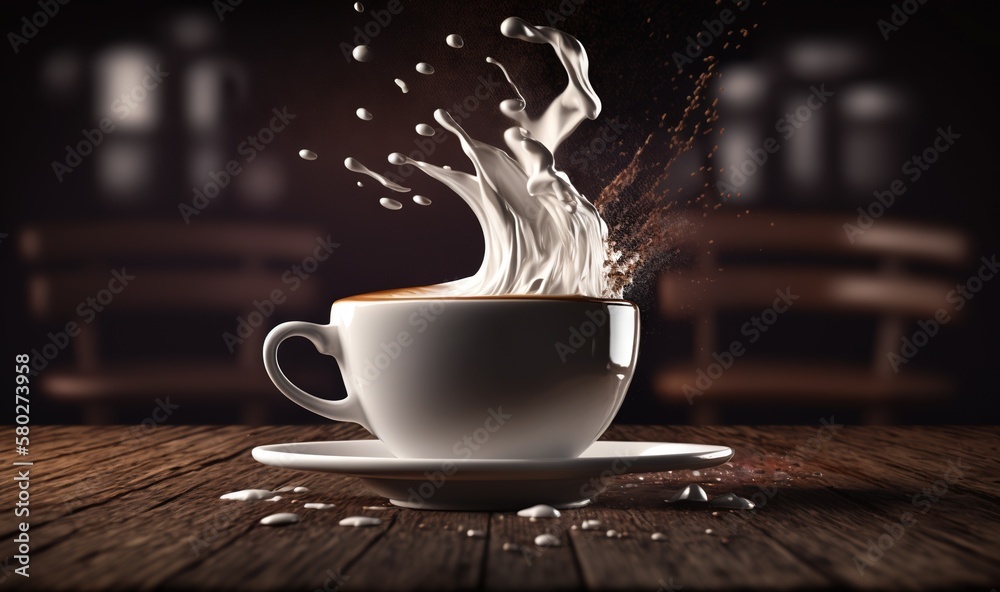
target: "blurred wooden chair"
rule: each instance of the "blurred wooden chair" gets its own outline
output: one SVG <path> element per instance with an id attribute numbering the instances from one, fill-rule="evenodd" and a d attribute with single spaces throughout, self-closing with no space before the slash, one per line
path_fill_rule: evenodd
<path id="1" fill-rule="evenodd" d="M 311 228 L 200 221 L 188 227 L 175 222 L 70 222 L 31 226 L 20 235 L 20 252 L 30 267 L 27 301 L 31 314 L 40 321 L 57 324 L 76 320 L 82 332 L 71 341 L 75 362 L 69 367 L 57 359 L 40 374 L 40 391 L 53 398 L 82 406 L 85 423 L 100 424 L 112 422 L 115 403 L 153 401 L 155 397 L 169 395 L 172 401 L 194 405 L 230 401 L 239 408 L 243 423 L 266 424 L 268 404 L 281 400 L 262 367 L 261 354 L 264 337 L 276 321 L 266 318 L 229 357 L 219 334 L 220 357 L 200 359 L 158 352 L 156 347 L 136 346 L 154 356 L 154 362 L 122 362 L 102 356 L 99 333 L 103 318 L 108 314 L 133 313 L 155 316 L 159 313 L 220 314 L 236 332 L 236 316 L 247 318 L 254 309 L 253 302 L 268 299 L 276 288 L 288 299 L 275 308 L 280 313 L 303 311 L 313 315 L 320 306 L 317 281 L 304 281 L 294 291 L 282 282 L 282 273 L 314 252 L 320 232 Z M 82 302 L 108 286 L 112 270 L 123 268 L 136 277 L 108 304 L 108 311 L 99 313 L 88 322 L 76 311 Z"/>
<path id="2" fill-rule="evenodd" d="M 707 218 L 698 235 L 693 269 L 663 273 L 660 283 L 660 311 L 669 318 L 690 318 L 694 326 L 694 361 L 688 366 L 669 366 L 656 376 L 654 390 L 669 403 L 691 403 L 691 422 L 705 424 L 717 422 L 719 408 L 726 405 L 785 403 L 798 406 L 832 404 L 861 407 L 866 424 L 888 422 L 892 407 L 947 396 L 954 388 L 949 378 L 905 367 L 895 374 L 887 360 L 888 352 L 899 352 L 901 338 L 913 332 L 915 320 L 933 318 L 937 310 L 947 306 L 945 296 L 956 282 L 905 272 L 906 264 L 930 264 L 939 268 L 960 269 L 968 263 L 970 247 L 964 235 L 954 231 L 878 220 L 851 244 L 844 230 L 845 216 L 772 213 L 758 210 L 751 216 L 719 215 Z M 863 315 L 873 318 L 876 326 L 874 343 L 859 343 L 859 347 L 871 347 L 871 362 L 866 366 L 839 361 L 805 362 L 793 359 L 763 360 L 741 356 L 700 396 L 685 395 L 685 386 L 696 387 L 698 369 L 704 371 L 714 362 L 713 353 L 729 350 L 729 343 L 717 344 L 717 319 L 720 313 L 745 311 L 756 315 L 773 304 L 777 290 L 789 287 L 799 298 L 792 307 L 794 313 L 804 312 L 843 315 Z M 756 262 L 739 264 L 740 255 L 749 262 L 761 255 L 773 256 L 875 259 L 877 268 L 858 266 Z M 719 260 L 728 255 L 736 263 Z M 754 347 L 743 340 L 748 352 Z"/>

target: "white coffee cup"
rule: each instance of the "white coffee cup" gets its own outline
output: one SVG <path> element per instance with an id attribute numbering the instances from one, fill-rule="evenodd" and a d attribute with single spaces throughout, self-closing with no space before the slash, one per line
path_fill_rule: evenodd
<path id="1" fill-rule="evenodd" d="M 561 458 L 578 456 L 606 430 L 620 407 L 634 372 L 639 342 L 639 310 L 628 301 L 562 297 L 409 298 L 374 294 L 341 299 L 332 305 L 330 325 L 293 321 L 276 326 L 266 337 L 263 352 L 265 369 L 280 392 L 303 407 L 329 419 L 359 423 L 382 441 L 400 458 Z M 347 396 L 339 400 L 322 399 L 306 393 L 284 376 L 276 359 L 279 343 L 291 336 L 307 337 L 319 351 L 335 358 L 344 378 Z"/>

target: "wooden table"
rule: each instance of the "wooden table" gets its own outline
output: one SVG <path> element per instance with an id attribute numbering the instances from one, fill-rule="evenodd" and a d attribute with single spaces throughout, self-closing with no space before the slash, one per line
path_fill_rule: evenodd
<path id="1" fill-rule="evenodd" d="M 500 588 L 612 588 L 656 591 L 747 588 L 936 588 L 964 586 L 987 592 L 1000 584 L 999 427 L 829 427 L 819 424 L 799 427 L 615 427 L 605 436 L 614 439 L 659 440 L 727 444 L 737 451 L 732 463 L 715 469 L 621 477 L 590 507 L 565 511 L 560 519 L 532 522 L 511 513 L 461 513 L 362 508 L 388 505 L 348 477 L 280 469 L 259 464 L 250 457 L 251 447 L 268 443 L 365 437 L 361 429 L 348 425 L 296 427 L 157 427 L 140 435 L 129 427 L 33 427 L 31 441 L 30 459 L 30 581 L 9 571 L 19 564 L 8 557 L 1 586 L 9 589 L 74 590 L 170 588 L 256 590 L 286 589 L 321 590 Z M 734 491 L 759 503 L 755 511 L 715 511 L 707 506 L 681 507 L 666 505 L 663 499 L 688 482 L 699 482 L 712 494 Z M 307 486 L 312 491 L 276 502 L 228 502 L 217 499 L 222 493 L 250 487 L 276 488 L 288 484 Z M 10 509 L 17 497 L 16 470 L 6 458 L 7 473 L 0 482 L 0 498 L 6 508 L 2 526 L 3 556 L 12 556 L 17 527 Z M 264 514 L 298 509 L 303 501 L 335 502 L 334 510 L 301 510 L 301 523 L 275 528 L 256 524 Z M 339 518 L 357 514 L 378 515 L 384 524 L 370 528 L 339 527 Z M 594 517 L 625 536 L 618 539 L 572 527 Z M 536 533 L 556 533 L 564 545 L 543 550 L 531 544 Z M 523 543 L 526 552 L 503 551 L 505 542 Z M 488 530 L 487 538 L 467 538 L 469 528 Z M 661 543 L 649 539 L 654 530 L 668 535 Z"/>

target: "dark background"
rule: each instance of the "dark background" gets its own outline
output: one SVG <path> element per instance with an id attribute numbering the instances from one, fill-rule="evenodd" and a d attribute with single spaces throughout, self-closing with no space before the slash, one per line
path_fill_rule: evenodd
<path id="1" fill-rule="evenodd" d="M 384 160 L 390 152 L 413 150 L 415 122 L 433 123 L 431 112 L 465 98 L 492 68 L 483 59 L 493 55 L 508 67 L 531 105 L 546 102 L 563 86 L 564 75 L 550 52 L 502 38 L 497 25 L 509 14 L 547 25 L 546 11 L 560 11 L 558 2 L 402 2 L 403 10 L 370 42 L 378 59 L 367 65 L 345 60 L 341 49 L 384 3 L 366 3 L 366 14 L 357 14 L 348 2 L 240 3 L 220 21 L 210 1 L 186 3 L 70 2 L 15 55 L 8 47 L 3 53 L 7 87 L 4 164 L 6 187 L 0 252 L 5 272 L 5 355 L 10 356 L 44 344 L 45 333 L 65 323 L 44 323 L 30 316 L 26 286 L 29 270 L 17 248 L 18 233 L 28 224 L 62 219 L 85 225 L 97 220 L 160 219 L 177 222 L 177 233 L 186 231 L 177 204 L 191 203 L 192 187 L 206 183 L 205 169 L 218 170 L 245 137 L 267 124 L 271 109 L 285 107 L 297 117 L 233 183 L 190 223 L 225 220 L 307 224 L 321 228 L 341 245 L 308 281 L 318 283 L 326 301 L 306 317 L 276 312 L 267 325 L 294 318 L 324 323 L 329 302 L 358 293 L 445 281 L 473 274 L 481 259 L 482 235 L 470 210 L 455 196 L 417 174 L 407 180 L 415 192 L 433 198 L 434 205 L 391 212 L 377 205 L 386 192 L 342 167 L 343 158 L 352 155 L 379 172 L 395 169 Z M 896 132 L 899 163 L 932 141 L 938 126 L 951 126 L 963 137 L 882 219 L 917 220 L 962 230 L 973 244 L 968 270 L 953 272 L 956 282 L 974 272 L 973 260 L 996 253 L 996 114 L 992 80 L 996 77 L 997 37 L 983 4 L 927 2 L 885 41 L 875 22 L 889 17 L 893 3 L 753 2 L 736 23 L 752 30 L 724 51 L 718 43 L 709 48 L 723 64 L 758 63 L 780 70 L 790 43 L 831 34 L 862 49 L 863 65 L 852 77 L 890 82 L 908 98 L 905 122 Z M 629 125 L 619 143 L 585 166 L 562 165 L 580 191 L 594 199 L 625 165 L 661 117 L 675 122 L 687 104 L 688 71 L 677 80 L 671 56 L 724 7 L 710 2 L 587 2 L 554 25 L 581 39 L 591 58 L 591 81 L 605 104 L 601 120 L 584 123 L 559 154 L 567 157 L 588 143 L 613 116 Z M 170 75 L 156 92 L 161 123 L 127 138 L 148 151 L 149 172 L 133 188 L 113 193 L 98 174 L 98 152 L 58 183 L 50 164 L 100 120 L 95 79 L 101 52 L 122 45 L 145 46 Z M 915 360 L 920 366 L 945 372 L 960 386 L 945 402 L 905 407 L 895 419 L 903 423 L 991 423 L 997 420 L 995 369 L 1000 288 L 988 283 L 972 302 L 964 322 L 948 326 Z M 211 359 L 230 356 L 220 335 L 234 330 L 235 318 L 182 315 L 169 310 L 145 319 L 108 312 L 102 346 L 117 360 L 182 353 Z M 631 295 L 644 310 L 640 367 L 618 421 L 648 423 L 686 422 L 687 410 L 661 404 L 651 383 L 661 365 L 691 354 L 691 328 L 658 318 L 655 285 L 647 281 Z M 207 61 L 226 71 L 222 105 L 209 132 L 195 134 L 184 125 L 185 78 Z M 752 208 L 843 212 L 847 222 L 871 197 L 848 194 L 831 180 L 808 202 L 797 201 L 779 176 Z M 857 347 L 853 338 L 829 331 L 832 321 L 794 318 L 777 328 L 770 347 L 810 343 L 815 353 L 849 357 Z M 816 422 L 817 412 L 805 405 L 745 404 L 723 416 L 737 423 Z M 474 136 L 496 144 L 507 123 L 489 101 L 462 124 Z M 77 422 L 77 408 L 41 395 L 33 409 L 34 422 Z M 203 404 L 175 420 L 193 423 L 234 421 L 229 404 L 205 398 Z M 342 392 L 333 363 L 295 342 L 285 355 L 329 369 L 328 396 Z M 273 423 L 319 420 L 274 393 Z M 7 2 L 3 7 L 5 31 L 19 31 L 22 17 L 39 11 L 34 2 Z M 468 169 L 455 140 L 449 139 L 427 160 Z M 137 421 L 149 413 L 150 400 L 119 402 L 116 421 Z M 822 412 L 850 422 L 859 418 L 854 409 L 832 406 Z M 450 32 L 461 32 L 467 47 L 456 51 L 442 42 Z M 417 61 L 433 63 L 437 74 L 423 77 L 412 70 Z M 192 158 L 202 148 L 217 155 L 192 168 Z M 372 122 L 360 121 L 353 112 L 362 105 L 376 115 Z M 301 147 L 315 151 L 320 158 L 310 163 L 296 156 Z M 405 79 L 412 91 L 404 96 L 391 80 Z M 746 204 L 730 201 L 720 211 L 741 211 Z M 505 86 L 497 91 L 496 102 L 511 95 Z M 707 195 L 705 203 L 720 203 L 718 195 Z"/>

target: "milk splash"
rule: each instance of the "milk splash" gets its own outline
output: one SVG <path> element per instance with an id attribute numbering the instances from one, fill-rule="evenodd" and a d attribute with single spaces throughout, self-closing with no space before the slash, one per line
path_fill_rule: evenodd
<path id="1" fill-rule="evenodd" d="M 411 164 L 458 194 L 474 212 L 484 232 L 485 254 L 479 270 L 471 277 L 432 286 L 393 291 L 389 295 L 451 297 L 503 295 L 574 295 L 605 298 L 621 298 L 622 288 L 612 288 L 607 273 L 608 262 L 614 259 L 607 246 L 608 227 L 592 203 L 573 186 L 568 176 L 556 168 L 553 155 L 559 146 L 585 119 L 595 119 L 601 111 L 601 102 L 588 80 L 589 59 L 580 41 L 554 28 L 534 26 L 512 16 L 503 21 L 500 31 L 507 37 L 552 47 L 568 75 L 568 85 L 538 118 L 533 119 L 525 112 L 526 102 L 504 67 L 492 58 L 486 61 L 500 68 L 517 96 L 500 102 L 501 113 L 518 124 L 506 130 L 503 136 L 509 152 L 472 138 L 446 111 L 439 109 L 433 114 L 436 121 L 460 140 L 463 150 L 475 168 L 475 175 L 448 169 L 393 153 L 388 159 L 393 165 Z"/>

